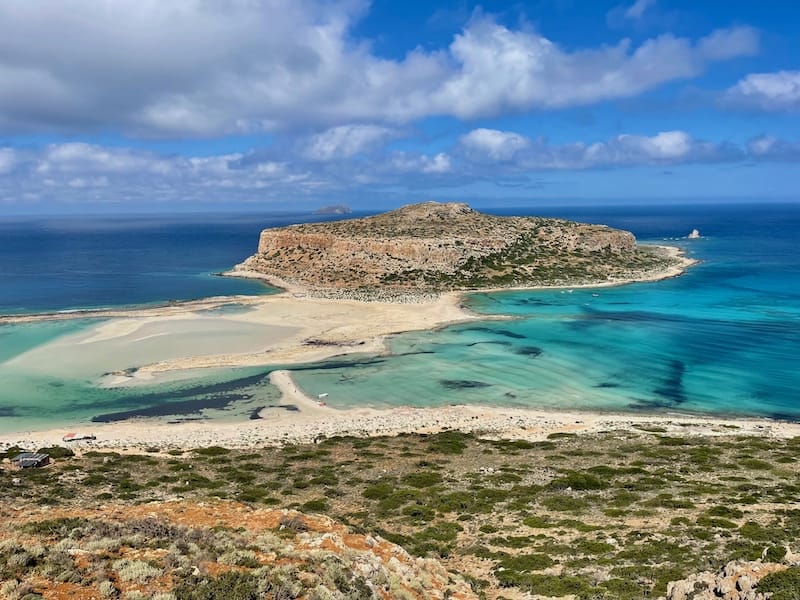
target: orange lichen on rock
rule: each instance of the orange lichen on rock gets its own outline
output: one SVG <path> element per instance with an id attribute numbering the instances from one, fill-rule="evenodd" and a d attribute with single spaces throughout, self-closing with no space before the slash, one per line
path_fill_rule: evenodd
<path id="1" fill-rule="evenodd" d="M 214 579 L 232 572 L 260 577 L 266 569 L 281 569 L 292 578 L 292 584 L 309 591 L 342 579 L 359 583 L 376 598 L 454 599 L 467 600 L 477 598 L 466 581 L 457 575 L 449 572 L 437 560 L 412 557 L 402 548 L 378 537 L 353 533 L 346 526 L 325 516 L 305 515 L 295 511 L 253 508 L 236 502 L 219 500 L 210 503 L 181 501 L 128 506 L 113 506 L 67 510 L 29 511 L 19 517 L 11 528 L 0 528 L 0 542 L 10 540 L 21 525 L 47 521 L 55 523 L 70 519 L 85 520 L 65 535 L 32 534 L 30 527 L 25 539 L 30 543 L 55 545 L 73 559 L 65 561 L 65 572 L 75 571 L 78 582 L 57 582 L 58 576 L 44 577 L 40 571 L 20 578 L 20 585 L 31 585 L 46 598 L 107 598 L 110 589 L 116 595 L 137 591 L 149 594 L 174 590 L 189 573 L 196 578 Z M 179 555 L 178 548 L 206 544 L 206 549 L 199 553 Z M 154 540 L 140 539 L 144 532 L 153 530 Z M 119 541 L 108 536 L 115 531 L 119 532 Z M 98 532 L 93 538 L 88 532 L 95 526 Z M 335 575 L 327 576 L 328 569 L 336 569 Z"/>

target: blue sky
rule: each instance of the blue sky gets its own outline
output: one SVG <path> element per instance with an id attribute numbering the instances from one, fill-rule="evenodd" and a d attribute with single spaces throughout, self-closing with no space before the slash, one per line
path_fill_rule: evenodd
<path id="1" fill-rule="evenodd" d="M 795 2 L 624 0 L 534 0 L 526 2 L 401 2 L 385 0 L 108 0 L 30 0 L 0 4 L 0 210 L 7 213 L 305 209 L 343 202 L 357 209 L 383 208 L 428 199 L 469 201 L 476 206 L 684 202 L 798 201 L 800 146 L 800 8 Z"/>

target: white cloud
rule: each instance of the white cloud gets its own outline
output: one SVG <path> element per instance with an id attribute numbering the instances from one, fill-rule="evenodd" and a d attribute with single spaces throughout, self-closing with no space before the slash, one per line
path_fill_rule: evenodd
<path id="1" fill-rule="evenodd" d="M 389 138 L 395 135 L 395 132 L 391 129 L 374 125 L 341 125 L 327 130 L 312 137 L 306 147 L 304 152 L 307 157 L 315 160 L 326 161 L 339 158 L 347 158 L 370 150 L 378 146 Z"/>
<path id="2" fill-rule="evenodd" d="M 778 71 L 780 72 L 751 74 L 741 80 L 735 85 L 727 90 L 723 98 L 724 103 L 735 106 L 768 111 L 795 111 L 800 110 L 800 71 Z"/>
<path id="3" fill-rule="evenodd" d="M 637 20 L 641 19 L 646 11 L 651 7 L 655 5 L 656 0 L 636 0 L 632 5 L 625 10 L 624 15 L 627 19 Z"/>
<path id="4" fill-rule="evenodd" d="M 623 40 L 617 45 L 573 52 L 564 51 L 549 40 L 535 33 L 510 30 L 487 19 L 473 24 L 455 39 L 449 51 L 460 66 L 432 95 L 434 107 L 465 119 L 533 108 L 557 108 L 589 104 L 608 99 L 634 96 L 666 82 L 698 76 L 710 61 L 741 55 L 753 54 L 757 48 L 757 34 L 748 27 L 719 30 L 693 44 L 690 40 L 662 34 L 634 48 L 629 40 Z"/>
<path id="5" fill-rule="evenodd" d="M 174 168 L 174 161 L 169 161 L 151 153 L 140 152 L 121 148 L 106 148 L 96 145 L 84 143 L 62 143 L 48 145 L 39 157 L 36 169 L 41 174 L 57 172 L 70 173 L 145 174 L 166 174 Z"/>
<path id="6" fill-rule="evenodd" d="M 489 164 L 498 161 L 498 155 L 491 154 L 491 145 L 487 146 L 488 151 L 475 152 L 474 139 L 486 139 L 498 141 L 504 139 L 512 140 L 516 150 L 503 155 L 505 160 L 513 159 L 508 166 L 517 172 L 529 170 L 573 170 L 644 165 L 674 164 L 734 160 L 743 157 L 742 150 L 725 144 L 716 144 L 693 139 L 688 133 L 681 131 L 662 132 L 652 136 L 622 134 L 603 142 L 587 143 L 579 142 L 553 146 L 544 140 L 531 140 L 510 132 L 491 131 L 491 136 L 481 132 L 488 130 L 474 130 L 460 140 L 460 144 L 467 149 L 465 157 L 474 164 Z"/>
<path id="7" fill-rule="evenodd" d="M 445 153 L 438 153 L 432 157 L 425 154 L 416 154 L 401 152 L 396 152 L 391 156 L 386 164 L 382 169 L 385 174 L 394 172 L 402 174 L 417 173 L 440 175 L 451 172 L 453 167 L 451 157 Z"/>
<path id="8" fill-rule="evenodd" d="M 15 151 L 10 148 L 0 148 L 0 175 L 6 174 L 11 172 L 17 163 L 17 156 Z"/>
<path id="9" fill-rule="evenodd" d="M 95 0 L 0 2 L 0 126 L 6 131 L 56 130 L 78 132 L 118 129 L 131 136 L 206 136 L 308 128 L 334 128 L 353 123 L 406 123 L 425 116 L 446 115 L 467 119 L 513 111 L 557 108 L 633 96 L 667 82 L 699 75 L 710 62 L 754 53 L 758 41 L 754 31 L 747 28 L 722 29 L 699 41 L 669 36 L 655 37 L 636 47 L 629 41 L 577 51 L 566 51 L 536 32 L 505 27 L 486 17 L 477 17 L 447 46 L 432 50 L 416 49 L 398 61 L 375 55 L 368 44 L 353 37 L 353 26 L 366 10 L 366 1 L 294 0 L 119 0 L 98 4 Z"/>
<path id="10" fill-rule="evenodd" d="M 369 162 L 341 154 L 324 161 L 308 158 L 304 146 L 287 139 L 280 146 L 258 151 L 198 157 L 185 157 L 131 149 L 72 143 L 52 144 L 37 151 L 0 148 L 0 201 L 22 203 L 33 197 L 57 203 L 114 202 L 138 206 L 157 203 L 184 204 L 197 202 L 286 204 L 300 205 L 305 199 L 316 198 L 316 202 L 347 201 L 347 197 L 386 193 L 403 194 L 405 190 L 450 186 L 463 186 L 471 182 L 528 181 L 535 174 L 547 171 L 572 171 L 650 166 L 657 167 L 703 163 L 739 163 L 748 159 L 765 162 L 800 162 L 800 144 L 770 136 L 755 138 L 744 147 L 727 143 L 698 140 L 685 131 L 667 131 L 649 135 L 623 134 L 601 141 L 554 144 L 542 138 L 530 138 L 511 131 L 476 129 L 462 136 L 451 148 L 440 152 L 374 151 Z"/>
<path id="11" fill-rule="evenodd" d="M 517 152 L 529 146 L 529 140 L 516 133 L 483 128 L 479 128 L 471 131 L 460 138 L 459 142 L 467 151 L 486 156 L 493 161 L 506 161 L 512 159 Z"/>
<path id="12" fill-rule="evenodd" d="M 782 140 L 773 136 L 759 136 L 749 141 L 747 145 L 748 152 L 751 157 L 757 160 L 766 160 L 782 162 L 793 162 L 800 161 L 800 143 Z"/>

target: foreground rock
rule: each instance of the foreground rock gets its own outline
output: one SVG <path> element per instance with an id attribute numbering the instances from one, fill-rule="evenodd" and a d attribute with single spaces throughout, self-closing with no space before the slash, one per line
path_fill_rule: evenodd
<path id="1" fill-rule="evenodd" d="M 331 518 L 286 510 L 256 509 L 234 502 L 170 502 L 133 506 L 112 505 L 92 510 L 50 511 L 15 519 L 15 529 L 0 527 L 0 597 L 15 600 L 26 598 L 136 598 L 142 600 L 195 600 L 201 598 L 265 598 L 327 600 L 403 598 L 408 600 L 435 599 L 473 600 L 478 598 L 463 578 L 447 571 L 437 559 L 413 557 L 401 547 L 376 536 L 356 534 Z"/>
<path id="2" fill-rule="evenodd" d="M 660 248 L 638 246 L 632 233 L 598 225 L 589 225 L 558 219 L 531 217 L 501 217 L 479 213 L 465 204 L 428 202 L 365 218 L 325 223 L 303 224 L 264 230 L 256 254 L 237 267 L 238 272 L 252 272 L 315 290 L 354 290 L 439 291 L 518 286 L 522 287 L 591 284 L 640 279 L 678 263 L 677 259 Z"/>
<path id="3" fill-rule="evenodd" d="M 672 582 L 668 585 L 666 600 L 768 600 L 773 597 L 773 591 L 760 589 L 759 583 L 766 577 L 772 574 L 787 571 L 789 565 L 778 563 L 766 563 L 759 561 L 732 561 L 715 573 L 709 572 L 698 573 L 683 580 Z M 800 594 L 800 589 L 796 589 L 796 593 Z"/>

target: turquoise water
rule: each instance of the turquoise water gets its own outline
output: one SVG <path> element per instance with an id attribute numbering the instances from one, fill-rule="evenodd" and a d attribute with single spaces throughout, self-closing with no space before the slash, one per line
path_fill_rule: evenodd
<path id="1" fill-rule="evenodd" d="M 476 312 L 513 317 L 505 320 L 487 320 L 433 331 L 403 334 L 391 339 L 389 356 L 358 356 L 292 368 L 301 387 L 314 394 L 327 393 L 332 406 L 442 405 L 466 403 L 637 411 L 670 411 L 800 418 L 800 376 L 796 367 L 800 349 L 800 206 L 781 206 L 596 209 L 557 214 L 586 221 L 602 222 L 634 231 L 640 239 L 679 244 L 702 262 L 679 279 L 611 288 L 473 294 L 465 300 Z M 93 420 L 117 420 L 134 416 L 158 416 L 171 421 L 202 418 L 235 420 L 246 419 L 257 407 L 277 403 L 276 390 L 266 382 L 270 369 L 233 369 L 189 373 L 185 379 L 122 390 L 97 388 L 103 366 L 76 373 L 23 372 L 14 366 L 14 358 L 49 342 L 86 331 L 98 321 L 76 320 L 0 327 L 0 432 Z M 699 240 L 669 240 L 684 235 L 695 226 L 706 236 Z M 194 288 L 181 288 L 180 277 L 169 297 L 188 297 Z M 60 304 L 47 307 L 56 309 L 76 306 L 67 293 Z M 161 288 L 142 301 L 156 301 Z M 243 309 L 227 306 L 222 313 Z"/>
<path id="2" fill-rule="evenodd" d="M 454 326 L 440 332 L 410 333 L 396 337 L 390 345 L 394 356 L 355 366 L 304 370 L 296 375 L 300 385 L 313 393 L 328 392 L 331 404 L 353 405 L 486 403 L 490 404 L 645 411 L 678 411 L 739 415 L 760 415 L 794 419 L 800 418 L 800 370 L 796 369 L 800 346 L 800 259 L 797 254 L 800 212 L 796 206 L 685 209 L 632 216 L 611 212 L 586 218 L 645 232 L 656 241 L 699 227 L 708 238 L 667 242 L 684 246 L 689 254 L 703 262 L 681 277 L 665 281 L 610 288 L 475 294 L 467 302 L 476 312 L 515 316 L 513 320 Z"/>

